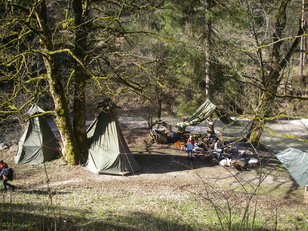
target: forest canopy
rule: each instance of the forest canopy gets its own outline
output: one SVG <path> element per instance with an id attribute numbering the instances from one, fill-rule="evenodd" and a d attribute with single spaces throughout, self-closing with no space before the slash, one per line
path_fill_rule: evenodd
<path id="1" fill-rule="evenodd" d="M 106 98 L 110 98 L 121 108 L 122 115 L 153 117 L 159 118 L 166 115 L 181 117 L 189 115 L 208 98 L 225 113 L 238 118 L 248 118 L 252 120 L 250 130 L 246 137 L 249 142 L 258 143 L 267 121 L 282 118 L 300 118 L 307 117 L 308 82 L 307 55 L 307 41 L 308 13 L 307 1 L 299 0 L 273 0 L 267 1 L 245 0 L 189 0 L 185 1 L 167 0 L 136 1 L 128 0 L 111 1 L 83 0 L 2 0 L 0 7 L 0 112 L 1 124 L 11 119 L 18 119 L 22 124 L 26 119 L 24 114 L 31 104 L 41 104 L 48 113 L 55 115 L 63 145 L 63 152 L 70 165 L 85 162 L 87 155 L 86 120 L 96 113 L 99 102 Z"/>

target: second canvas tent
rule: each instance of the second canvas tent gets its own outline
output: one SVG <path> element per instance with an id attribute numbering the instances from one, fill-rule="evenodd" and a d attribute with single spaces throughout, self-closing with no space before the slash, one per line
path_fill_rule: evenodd
<path id="1" fill-rule="evenodd" d="M 39 164 L 56 159 L 60 156 L 60 146 L 57 139 L 53 133 L 48 123 L 47 119 L 42 116 L 39 116 L 30 118 L 27 122 L 24 132 L 19 141 L 17 153 L 15 157 L 15 164 Z M 34 105 L 28 110 L 27 115 L 31 116 L 42 113 L 45 111 L 36 105 Z"/>
<path id="2" fill-rule="evenodd" d="M 125 140 L 121 131 L 117 117 L 114 110 L 108 110 L 101 112 L 88 129 L 87 134 L 89 142 L 89 149 L 88 160 L 85 168 L 90 171 L 96 173 L 104 174 L 125 175 L 134 173 L 141 170 L 139 165 L 136 161 L 133 155 L 130 151 Z"/>

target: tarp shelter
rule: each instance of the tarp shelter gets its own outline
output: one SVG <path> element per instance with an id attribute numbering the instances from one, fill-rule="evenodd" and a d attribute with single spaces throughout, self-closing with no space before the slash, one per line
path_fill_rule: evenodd
<path id="1" fill-rule="evenodd" d="M 15 157 L 15 164 L 40 164 L 49 161 L 53 160 L 59 157 L 60 153 L 60 147 L 58 141 L 52 131 L 47 121 L 47 119 L 42 116 L 39 116 L 28 119 L 25 130 L 19 141 L 18 151 Z M 36 105 L 34 105 L 28 110 L 27 115 L 31 116 L 42 113 L 45 111 Z"/>
<path id="2" fill-rule="evenodd" d="M 192 125 L 196 125 L 200 123 L 206 119 L 215 111 L 216 107 L 211 101 L 207 99 L 196 111 L 195 113 L 184 122 L 177 123 L 175 126 L 175 127 L 183 130 L 188 126 Z"/>
<path id="3" fill-rule="evenodd" d="M 87 131 L 87 133 L 89 144 L 89 149 L 88 160 L 85 168 L 90 171 L 95 173 L 104 174 L 127 175 L 141 170 L 139 165 L 136 161 L 133 155 L 130 151 L 121 131 L 117 117 L 114 110 L 109 110 L 107 111 L 102 111 L 98 116 L 93 122 Z"/>
<path id="4" fill-rule="evenodd" d="M 287 169 L 298 184 L 301 187 L 308 185 L 308 153 L 294 148 L 288 148 L 276 154 L 276 156 L 280 161 Z"/>

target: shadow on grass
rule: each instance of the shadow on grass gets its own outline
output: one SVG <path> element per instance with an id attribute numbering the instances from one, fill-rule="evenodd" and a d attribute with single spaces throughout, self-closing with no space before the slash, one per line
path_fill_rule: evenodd
<path id="1" fill-rule="evenodd" d="M 34 195 L 32 194 L 39 195 L 53 195 L 66 194 L 70 194 L 71 192 L 55 191 L 42 190 L 38 189 L 28 190 L 18 189 L 20 190 L 16 191 L 24 194 L 29 194 Z"/>
<path id="2" fill-rule="evenodd" d="M 159 217 L 152 214 L 139 212 L 132 212 L 127 215 L 119 215 L 118 212 L 104 211 L 101 218 L 96 219 L 92 219 L 91 211 L 86 209 L 70 209 L 63 207 L 55 207 L 43 205 L 37 205 L 29 203 L 25 204 L 4 203 L 0 203 L 0 230 L 11 230 L 26 231 L 31 230 L 48 231 L 55 230 L 59 231 L 63 230 L 68 231 L 98 231 L 102 230 L 107 231 L 161 231 L 179 231 L 210 230 L 218 231 L 223 229 L 216 223 L 215 225 L 197 224 L 196 223 L 188 224 L 182 220 L 174 218 L 167 219 L 159 215 Z M 270 229 L 256 227 L 254 230 L 261 230 L 266 231 Z M 235 228 L 239 225 L 233 224 L 234 228 Z"/>
<path id="3" fill-rule="evenodd" d="M 142 168 L 142 171 L 135 174 L 154 173 L 152 174 L 161 173 L 165 173 L 172 172 L 183 171 L 201 168 L 206 167 L 211 167 L 216 164 L 212 163 L 210 158 L 197 157 L 192 160 L 188 160 L 186 156 L 177 155 L 155 154 L 135 154 L 134 156 L 136 160 Z"/>
<path id="4" fill-rule="evenodd" d="M 52 207 L 29 204 L 0 203 L 1 210 L 0 213 L 0 230 L 16 230 L 20 231 L 37 230 L 43 231 L 56 230 L 74 231 L 81 230 L 79 231 L 93 230 L 97 231 L 102 230 L 110 231 L 141 230 L 175 230 L 179 231 L 183 230 L 187 231 L 196 229 L 187 224 L 180 224 L 175 221 L 172 221 L 161 218 L 155 218 L 152 214 L 140 213 L 136 213 L 132 212 L 129 216 L 120 216 L 109 211 L 106 211 L 103 219 L 91 219 L 91 211 L 84 209 L 70 209 L 62 207 Z"/>
<path id="5" fill-rule="evenodd" d="M 135 173 L 136 175 L 147 174 L 154 174 L 176 172 L 200 169 L 206 167 L 213 167 L 218 165 L 213 163 L 209 157 L 196 157 L 193 161 L 187 160 L 186 156 L 182 155 L 153 154 L 152 154 L 134 154 L 135 159 L 139 163 L 143 171 Z M 271 173 L 280 171 L 284 172 L 283 170 L 279 170 L 279 166 L 281 169 L 281 164 L 277 158 L 268 156 L 260 156 L 260 161 L 259 165 L 251 167 L 251 171 L 255 171 L 255 177 L 249 179 L 249 182 L 245 183 L 243 180 L 242 184 L 249 184 L 254 181 L 256 185 L 260 180 L 262 181 L 270 175 L 272 182 L 273 190 L 283 187 L 288 186 L 289 190 L 286 196 L 287 198 L 293 195 L 293 191 L 297 189 L 296 184 L 292 177 L 279 177 Z M 222 182 L 231 181 L 236 183 L 236 179 L 241 179 L 246 174 L 247 170 L 242 170 L 232 171 L 232 168 L 226 166 L 226 171 L 230 171 L 230 174 L 222 174 L 216 175 L 206 176 L 207 179 L 214 180 L 217 182 Z M 291 182 L 292 186 L 289 187 Z M 254 174 L 250 174 L 251 176 Z"/>

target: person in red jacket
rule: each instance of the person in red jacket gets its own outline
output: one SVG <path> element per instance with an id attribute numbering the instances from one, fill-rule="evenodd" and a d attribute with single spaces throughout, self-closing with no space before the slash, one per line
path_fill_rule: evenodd
<path id="1" fill-rule="evenodd" d="M 186 150 L 188 157 L 189 160 L 192 160 L 194 156 L 193 151 L 195 143 L 195 141 L 192 135 L 191 134 L 186 143 Z"/>
<path id="2" fill-rule="evenodd" d="M 4 167 L 7 168 L 8 168 L 8 164 L 2 160 L 0 160 L 0 173 L 1 171 Z"/>
<path id="3" fill-rule="evenodd" d="M 8 183 L 9 179 L 11 182 L 13 179 L 13 174 L 14 172 L 12 168 L 9 168 L 7 163 L 2 160 L 0 160 L 0 179 L 3 180 L 3 192 L 7 192 L 7 186 L 12 187 L 10 188 L 14 191 L 16 188 L 17 187 L 13 185 Z"/>
<path id="4" fill-rule="evenodd" d="M 190 135 L 187 141 L 187 144 L 190 143 L 193 145 L 195 145 L 195 140 L 192 135 Z"/>

